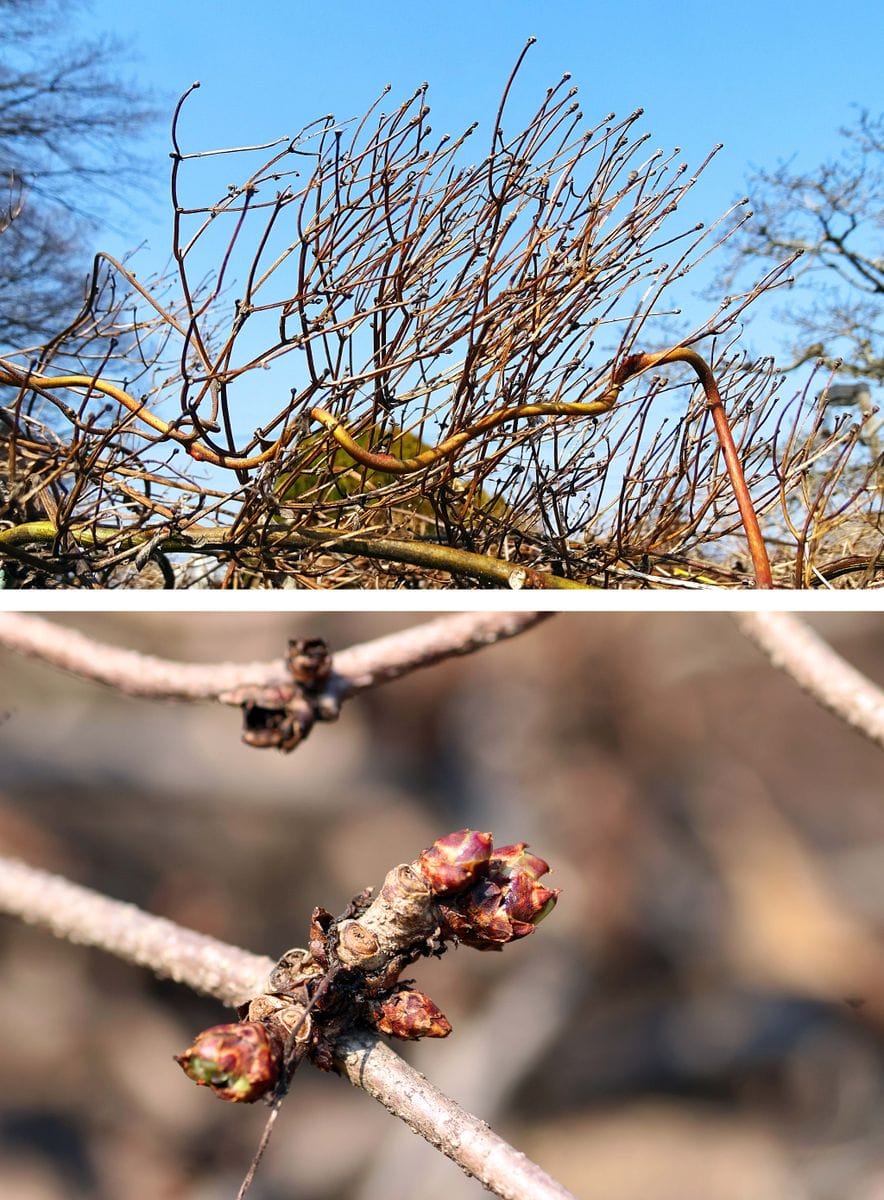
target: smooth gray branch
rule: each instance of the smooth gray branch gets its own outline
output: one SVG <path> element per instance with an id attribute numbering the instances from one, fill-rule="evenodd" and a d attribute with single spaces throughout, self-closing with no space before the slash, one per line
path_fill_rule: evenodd
<path id="1" fill-rule="evenodd" d="M 0 910 L 51 931 L 55 936 L 76 943 L 98 947 L 116 956 L 234 1006 L 258 992 L 275 964 L 270 958 L 249 953 L 156 916 L 150 915 L 132 904 L 112 899 L 55 874 L 0 856 Z"/>
<path id="2" fill-rule="evenodd" d="M 432 1085 L 374 1035 L 352 1035 L 338 1043 L 338 1060 L 351 1082 L 365 1090 L 411 1128 L 444 1153 L 463 1170 L 476 1178 L 494 1194 L 507 1200 L 574 1200 L 573 1195 L 538 1166 Z"/>
<path id="3" fill-rule="evenodd" d="M 848 663 L 802 621 L 794 615 L 774 612 L 749 612 L 733 616 L 742 633 L 765 653 L 773 665 L 784 671 L 806 692 L 822 706 L 878 745 L 884 747 L 884 691 Z"/>
<path id="4" fill-rule="evenodd" d="M 94 946 L 232 1005 L 259 991 L 274 964 L 271 959 L 248 952 L 144 912 L 132 904 L 117 901 L 51 873 L 0 856 L 0 909 L 69 941 Z M 532 1162 L 430 1084 L 376 1037 L 367 1033 L 348 1037 L 339 1043 L 338 1064 L 349 1079 L 477 1179 L 502 1200 L 574 1200 L 573 1195 Z"/>
<path id="5" fill-rule="evenodd" d="M 105 644 L 76 631 L 39 617 L 13 613 L 0 613 L 0 645 L 43 661 L 83 678 L 102 682 L 128 694 L 155 698 L 189 700 L 215 699 L 245 687 L 291 687 L 292 680 L 283 657 L 268 662 L 196 664 L 164 659 Z M 448 658 L 467 654 L 518 634 L 540 621 L 547 614 L 533 613 L 471 613 L 450 615 L 340 651 L 333 656 L 333 675 L 329 686 L 337 696 L 349 696 Z"/>

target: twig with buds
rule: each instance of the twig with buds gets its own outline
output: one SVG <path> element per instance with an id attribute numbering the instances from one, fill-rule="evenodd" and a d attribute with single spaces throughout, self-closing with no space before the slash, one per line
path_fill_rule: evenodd
<path id="1" fill-rule="evenodd" d="M 241 1003 L 241 1021 L 206 1030 L 178 1060 L 189 1076 L 227 1100 L 248 1101 L 277 1092 L 275 1109 L 295 1066 L 304 1059 L 346 1075 L 503 1200 L 573 1200 L 571 1193 L 420 1076 L 377 1039 L 378 1031 L 405 1038 L 447 1036 L 451 1026 L 431 1000 L 400 977 L 403 970 L 423 956 L 440 954 L 453 942 L 493 951 L 530 934 L 554 906 L 559 892 L 539 882 L 549 867 L 522 843 L 494 849 L 490 834 L 464 830 L 439 839 L 412 862 L 392 869 L 375 899 L 366 889 L 337 921 L 321 908 L 314 909 L 308 948 L 288 951 L 277 964 L 176 925 L 42 871 L 0 857 L 0 909 L 73 941 L 97 946 L 229 1003 Z"/>
<path id="2" fill-rule="evenodd" d="M 329 721 L 337 718 L 343 701 L 363 691 L 451 657 L 463 656 L 524 632 L 546 617 L 546 613 L 456 613 L 331 654 L 320 639 L 292 639 L 285 658 L 268 662 L 199 664 L 176 662 L 108 645 L 76 631 L 34 616 L 10 613 L 0 614 L 0 645 L 86 678 L 102 682 L 131 695 L 180 700 L 215 700 L 242 708 L 245 722 L 244 741 L 255 747 L 275 747 L 289 752 L 304 739 L 316 721 Z"/>

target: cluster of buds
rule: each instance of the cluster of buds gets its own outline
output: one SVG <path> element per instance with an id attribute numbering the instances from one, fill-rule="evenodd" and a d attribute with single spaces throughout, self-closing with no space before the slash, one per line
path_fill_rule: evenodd
<path id="1" fill-rule="evenodd" d="M 437 907 L 442 917 L 442 940 L 455 940 L 482 950 L 499 950 L 508 942 L 527 936 L 555 905 L 559 890 L 548 888 L 538 881 L 550 868 L 544 860 L 528 852 L 526 843 L 512 844 L 493 850 L 491 834 L 465 830 L 437 840 L 418 860 L 420 871 L 438 900 Z"/>
<path id="2" fill-rule="evenodd" d="M 354 1027 L 367 1026 L 403 1040 L 448 1036 L 452 1027 L 432 1000 L 400 977 L 404 969 L 422 956 L 442 954 L 447 943 L 459 943 L 483 950 L 501 950 L 506 943 L 528 936 L 554 906 L 559 892 L 539 882 L 549 865 L 520 843 L 493 849 L 491 834 L 464 829 L 437 840 L 413 862 L 390 870 L 376 898 L 368 890 L 360 894 L 337 920 L 320 907 L 313 910 L 308 948 L 288 951 L 277 964 L 262 993 L 240 1008 L 241 1021 L 205 1030 L 177 1061 L 192 1080 L 230 1101 L 253 1101 L 284 1084 L 301 1058 L 310 1057 L 320 1068 L 333 1069 L 334 1042 Z"/>
<path id="3" fill-rule="evenodd" d="M 332 655 L 323 639 L 290 639 L 285 661 L 289 678 L 266 686 L 241 685 L 223 693 L 220 698 L 225 703 L 239 706 L 243 714 L 242 742 L 255 748 L 275 748 L 284 753 L 290 752 L 306 738 L 317 721 L 334 721 L 339 715 L 341 698 L 339 690 L 334 686 Z"/>

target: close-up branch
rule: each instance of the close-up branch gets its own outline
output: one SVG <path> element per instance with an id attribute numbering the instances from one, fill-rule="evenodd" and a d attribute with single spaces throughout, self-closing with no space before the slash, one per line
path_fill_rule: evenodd
<path id="1" fill-rule="evenodd" d="M 89 1178 L 81 1193 L 112 1196 L 134 1171 L 144 1197 L 288 1193 L 296 1185 L 311 1200 L 413 1195 L 416 1179 L 465 1200 L 483 1187 L 512 1200 L 578 1195 L 626 1200 L 671 1177 L 679 1195 L 705 1194 L 711 1162 L 722 1177 L 714 1200 L 740 1200 L 733 1179 L 751 1178 L 753 1195 L 813 1197 L 821 1171 L 847 1197 L 862 1195 L 878 1141 L 884 961 L 880 859 L 884 828 L 875 799 L 882 747 L 874 722 L 884 670 L 877 617 L 815 618 L 816 637 L 777 617 L 743 621 L 744 634 L 760 626 L 778 670 L 723 616 L 470 614 L 429 621 L 385 616 L 204 613 L 3 619 L 1 657 L 7 713 L 0 727 L 0 907 L 3 911 L 1 1021 L 17 1030 L 0 1059 L 0 1137 L 16 1196 L 42 1177 L 49 1196 L 65 1195 L 70 1145 Z M 330 707 L 330 682 L 361 699 L 304 744 L 299 721 Z M 242 743 L 229 727 L 228 703 L 242 703 L 247 723 Z M 296 757 L 254 754 L 258 745 L 300 748 Z M 328 1072 L 347 1075 L 358 1089 L 341 1088 Z M 801 692 L 825 694 L 826 712 Z M 234 644 L 244 664 L 224 662 Z"/>
<path id="2" fill-rule="evenodd" d="M 228 1005 L 235 1006 L 260 993 L 274 969 L 274 960 L 253 954 L 188 929 L 14 860 L 0 858 L 0 910 L 76 943 L 94 946 Z M 371 1034 L 354 1030 L 339 1035 L 334 1047 L 334 1068 L 454 1161 L 464 1172 L 475 1177 L 493 1194 L 507 1200 L 573 1200 L 572 1193 L 488 1128 L 484 1122 L 464 1111 Z"/>
<path id="3" fill-rule="evenodd" d="M 782 670 L 821 705 L 855 730 L 884 748 L 884 691 L 841 657 L 800 618 L 791 614 L 769 612 L 735 614 L 734 619 L 743 634 L 758 646 L 774 666 Z"/>

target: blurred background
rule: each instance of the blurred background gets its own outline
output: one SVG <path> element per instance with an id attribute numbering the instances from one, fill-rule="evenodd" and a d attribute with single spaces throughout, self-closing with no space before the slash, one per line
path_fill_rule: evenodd
<path id="1" fill-rule="evenodd" d="M 461 948 L 412 971 L 455 1026 L 448 1041 L 396 1046 L 434 1082 L 579 1195 L 594 1200 L 824 1200 L 884 1200 L 884 822 L 880 752 L 823 711 L 768 664 L 725 615 L 560 615 L 512 641 L 360 695 L 289 757 L 242 746 L 235 709 L 134 699 L 0 652 L 0 851 L 273 958 L 304 942 L 313 904 L 340 912 L 350 897 L 445 833 L 467 825 L 493 831 L 497 844 L 523 839 L 551 863 L 560 905 L 535 934 L 497 955 Z M 92 949 L 73 946 L 3 916 L 0 920 L 0 1140 L 5 1194 L 24 1200 L 133 1197 L 232 1200 L 258 1143 L 267 1113 L 263 1105 L 227 1106 L 186 1080 L 172 1059 L 201 1028 L 230 1018 L 222 1007 Z M 477 1199 L 485 1191 L 347 1082 L 305 1067 L 297 1074 L 251 1193 L 253 1200 Z M 279 657 L 290 636 L 324 636 L 334 650 L 420 621 L 409 615 L 114 615 L 61 617 L 92 636 L 147 652 L 201 661 Z M 867 614 L 812 618 L 814 627 L 866 674 L 884 683 L 884 619 Z"/>

